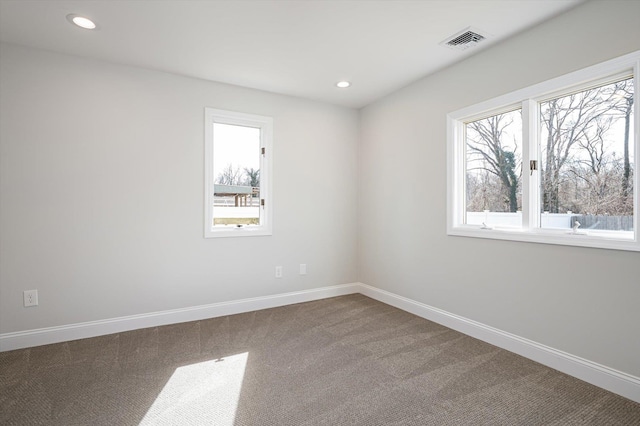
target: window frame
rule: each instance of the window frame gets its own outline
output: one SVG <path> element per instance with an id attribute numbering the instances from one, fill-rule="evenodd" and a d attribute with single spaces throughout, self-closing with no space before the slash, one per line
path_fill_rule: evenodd
<path id="1" fill-rule="evenodd" d="M 272 160 L 273 118 L 271 117 L 205 107 L 204 112 L 204 137 L 205 141 L 204 154 L 205 158 L 204 171 L 204 238 L 233 237 L 264 236 L 272 235 L 272 187 L 271 183 L 272 171 Z M 256 128 L 260 129 L 260 147 L 264 150 L 264 154 L 260 155 L 260 175 L 261 221 L 260 225 L 251 225 L 239 227 L 228 226 L 224 227 L 213 227 L 214 195 L 213 157 L 214 147 L 213 127 L 214 123 Z"/>
<path id="2" fill-rule="evenodd" d="M 639 212 L 640 174 L 638 168 L 640 149 L 640 50 L 626 55 L 543 82 L 449 113 L 446 118 L 447 134 L 447 235 L 458 236 L 599 248 L 635 251 L 640 251 L 640 223 Z M 624 238 L 615 231 L 604 231 L 590 230 L 587 235 L 567 233 L 566 229 L 540 228 L 540 167 L 532 174 L 522 171 L 522 228 L 495 227 L 484 229 L 477 225 L 464 225 L 465 209 L 465 125 L 470 122 L 511 110 L 521 108 L 523 121 L 522 156 L 523 165 L 534 159 L 540 164 L 539 151 L 539 104 L 554 97 L 586 89 L 633 73 L 634 91 L 634 131 L 630 142 L 634 147 L 633 203 L 634 215 L 634 235 L 632 239 Z"/>

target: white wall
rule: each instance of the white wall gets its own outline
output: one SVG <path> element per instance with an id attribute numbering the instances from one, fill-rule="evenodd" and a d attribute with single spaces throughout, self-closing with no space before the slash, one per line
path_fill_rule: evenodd
<path id="1" fill-rule="evenodd" d="M 445 117 L 447 113 L 614 57 L 640 49 L 640 1 L 596 1 L 586 3 L 569 12 L 411 85 L 362 110 L 361 115 L 359 275 L 362 282 L 497 328 L 636 376 L 640 376 L 640 253 L 446 236 L 446 138 Z M 398 206 L 384 202 L 384 196 L 393 192 L 403 203 Z"/>
<path id="2" fill-rule="evenodd" d="M 357 279 L 356 247 L 357 243 L 357 159 L 358 115 L 356 111 L 264 92 L 2 44 L 0 54 L 0 184 L 0 333 L 12 332 L 220 302 L 353 282 Z M 203 239 L 204 106 L 274 117 L 274 233 L 270 237 Z M 36 308 L 22 308 L 22 290 L 39 289 L 40 305 Z M 284 265 L 284 279 L 273 279 L 275 265 Z M 308 263 L 308 276 L 298 276 L 298 263 Z"/>

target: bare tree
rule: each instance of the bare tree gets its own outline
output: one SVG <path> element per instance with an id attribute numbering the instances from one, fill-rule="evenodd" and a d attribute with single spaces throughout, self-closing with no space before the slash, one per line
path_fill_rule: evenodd
<path id="1" fill-rule="evenodd" d="M 577 140 L 577 146 L 582 154 L 569 164 L 568 172 L 581 181 L 576 186 L 579 190 L 573 208 L 578 211 L 587 211 L 593 214 L 608 213 L 619 213 L 619 204 L 618 187 L 615 183 L 620 181 L 620 162 L 616 157 L 615 152 L 609 152 L 606 136 L 616 120 L 614 116 L 603 114 L 594 121 L 594 125 L 590 132 L 584 134 Z M 562 199 L 567 200 L 570 198 L 563 194 Z"/>
<path id="2" fill-rule="evenodd" d="M 544 152 L 546 156 L 544 161 L 542 177 L 543 201 L 543 210 L 553 213 L 558 213 L 560 208 L 559 190 L 561 183 L 561 171 L 572 153 L 572 148 L 585 133 L 589 132 L 595 121 L 605 110 L 599 101 L 600 95 L 599 88 L 548 101 L 542 104 L 541 109 L 542 126 L 546 130 L 547 138 Z"/>
<path id="3" fill-rule="evenodd" d="M 610 140 L 613 136 L 610 132 L 614 124 L 631 112 L 628 108 L 629 80 L 619 82 L 590 89 L 563 97 L 550 100 L 541 104 L 541 116 L 543 137 L 546 133 L 546 144 L 543 148 L 544 159 L 542 177 L 543 209 L 552 213 L 557 213 L 566 209 L 572 210 L 596 212 L 604 209 L 621 212 L 625 210 L 616 199 L 628 199 L 631 168 L 629 161 L 628 142 L 628 129 L 626 129 L 624 155 L 626 179 L 615 171 L 620 169 Z M 565 191 L 569 186 L 575 189 L 576 197 L 569 197 Z M 613 184 L 614 180 L 619 183 L 617 187 Z"/>
<path id="4" fill-rule="evenodd" d="M 243 185 L 243 173 L 239 167 L 235 168 L 233 166 L 230 162 L 216 178 L 216 183 L 224 185 Z"/>
<path id="5" fill-rule="evenodd" d="M 617 83 L 616 88 L 619 101 L 615 107 L 622 112 L 625 121 L 624 136 L 623 158 L 624 164 L 622 183 L 622 195 L 624 204 L 627 206 L 632 203 L 631 172 L 632 172 L 630 161 L 629 145 L 630 129 L 630 125 L 632 117 L 634 100 L 633 91 L 633 79 L 628 79 Z"/>
<path id="6" fill-rule="evenodd" d="M 467 147 L 469 155 L 468 163 L 475 161 L 477 165 L 475 169 L 481 169 L 495 176 L 500 183 L 507 206 L 506 210 L 512 212 L 518 211 L 518 190 L 520 179 L 517 171 L 518 163 L 522 161 L 516 157 L 517 144 L 514 139 L 512 146 L 507 146 L 506 131 L 513 123 L 513 116 L 509 114 L 500 114 L 472 122 L 467 125 Z"/>

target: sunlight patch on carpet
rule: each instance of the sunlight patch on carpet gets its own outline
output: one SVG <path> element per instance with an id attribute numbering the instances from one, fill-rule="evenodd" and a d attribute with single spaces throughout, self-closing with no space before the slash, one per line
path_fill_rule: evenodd
<path id="1" fill-rule="evenodd" d="M 245 369 L 248 357 L 248 352 L 231 356 L 181 367 L 176 369 L 140 423 L 142 425 L 214 424 L 218 426 L 233 425 L 240 396 Z"/>

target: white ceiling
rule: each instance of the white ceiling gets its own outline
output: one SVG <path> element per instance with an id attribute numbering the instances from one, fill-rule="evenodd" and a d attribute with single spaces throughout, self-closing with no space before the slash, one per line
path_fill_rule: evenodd
<path id="1" fill-rule="evenodd" d="M 460 60 L 498 41 L 543 21 L 579 4 L 584 0 L 510 0 L 338 1 L 296 0 L 284 1 L 262 0 L 98 0 L 0 0 L 0 41 L 147 68 L 359 108 L 419 78 Z M 486 45 L 460 52 L 438 45 L 442 40 L 470 26 L 492 35 Z M 88 16 L 100 26 L 97 31 L 82 30 L 71 25 L 65 17 L 70 13 Z M 344 79 L 353 81 L 350 89 L 337 89 L 334 83 Z"/>

